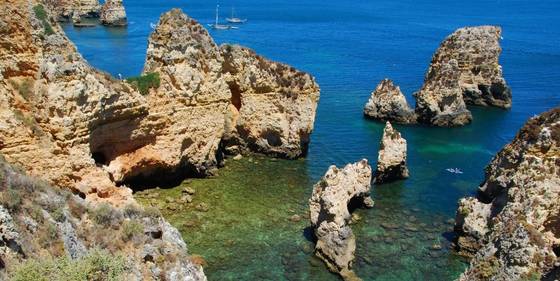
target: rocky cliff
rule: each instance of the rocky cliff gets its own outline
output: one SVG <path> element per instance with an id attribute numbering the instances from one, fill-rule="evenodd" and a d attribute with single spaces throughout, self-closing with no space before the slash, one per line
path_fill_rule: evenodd
<path id="1" fill-rule="evenodd" d="M 508 109 L 511 105 L 511 91 L 504 80 L 501 67 L 499 64 L 501 28 L 493 26 L 479 26 L 459 29 L 449 36 L 443 41 L 433 57 L 422 87 L 415 95 L 417 104 L 416 111 L 419 122 L 440 126 L 454 126 L 463 125 L 470 122 L 472 117 L 466 106 L 468 104 L 500 107 Z"/>
<path id="2" fill-rule="evenodd" d="M 375 174 L 375 183 L 380 184 L 401 179 L 409 178 L 409 172 L 406 164 L 407 154 L 407 142 L 396 129 L 394 129 L 389 121 L 387 120 L 380 143 L 380 147 L 378 155 L 377 168 Z"/>
<path id="3" fill-rule="evenodd" d="M 101 6 L 98 0 L 45 0 L 44 2 L 49 8 L 53 13 L 54 16 L 57 21 L 68 21 L 74 17 L 76 18 L 83 17 L 97 17 L 99 14 Z"/>
<path id="4" fill-rule="evenodd" d="M 127 18 L 125 10 L 123 4 L 123 0 L 106 0 L 101 9 L 99 15 L 101 23 L 105 25 L 112 26 L 127 26 Z"/>
<path id="5" fill-rule="evenodd" d="M 314 186 L 312 196 L 309 201 L 311 222 L 317 240 L 315 254 L 324 261 L 330 270 L 341 275 L 344 280 L 360 280 L 352 270 L 356 245 L 355 237 L 349 225 L 351 217 L 349 208 L 354 208 L 358 206 L 373 207 L 373 201 L 370 196 L 370 191 L 372 175 L 372 169 L 365 158 L 357 163 L 346 165 L 342 170 L 332 165 L 321 180 Z"/>
<path id="6" fill-rule="evenodd" d="M 528 280 L 539 279 L 544 275 L 558 274 L 560 266 L 560 120 L 560 107 L 530 119 L 519 132 L 511 143 L 505 146 L 493 159 L 486 169 L 486 176 L 477 196 L 463 199 L 459 203 L 455 228 L 458 233 L 457 247 L 460 253 L 474 257 L 467 271 L 461 275 L 460 280 Z"/>
<path id="7" fill-rule="evenodd" d="M 364 115 L 370 118 L 378 120 L 407 124 L 414 123 L 416 122 L 416 117 L 414 112 L 408 104 L 405 97 L 398 86 L 397 87 L 391 79 L 383 79 L 378 85 L 370 97 L 364 108 Z"/>
<path id="8" fill-rule="evenodd" d="M 196 263 L 196 256 L 187 255 L 187 248 L 178 231 L 170 225 L 153 209 L 144 210 L 133 203 L 118 210 L 107 203 L 94 206 L 79 197 L 57 187 L 52 187 L 41 181 L 23 174 L 0 159 L 0 279 L 7 280 L 9 276 L 15 280 L 35 280 L 33 278 L 43 278 L 47 280 L 72 280 L 72 276 L 79 280 L 206 280 L 201 265 Z"/>
<path id="9" fill-rule="evenodd" d="M 258 55 L 252 50 L 239 46 L 224 45 L 219 48 L 224 59 L 223 66 L 223 72 L 228 75 L 227 83 L 231 92 L 231 104 L 228 111 L 228 122 L 226 126 L 225 145 L 230 148 L 237 147 L 241 150 L 261 152 L 287 158 L 296 158 L 306 153 L 313 127 L 319 95 L 319 87 L 311 76 L 284 64 L 273 62 Z"/>

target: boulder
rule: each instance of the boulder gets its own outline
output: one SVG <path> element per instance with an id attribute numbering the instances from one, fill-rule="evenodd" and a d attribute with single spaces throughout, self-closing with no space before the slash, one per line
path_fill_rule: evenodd
<path id="1" fill-rule="evenodd" d="M 311 222 L 317 241 L 315 249 L 316 256 L 323 260 L 331 271 L 339 274 L 346 280 L 357 280 L 358 278 L 352 270 L 356 245 L 355 237 L 349 225 L 351 218 L 349 206 L 359 205 L 372 206 L 372 201 L 370 197 L 370 191 L 372 175 L 372 170 L 367 160 L 364 159 L 356 163 L 346 165 L 342 170 L 332 165 L 321 180 L 314 186 L 312 196 L 309 201 Z"/>
<path id="2" fill-rule="evenodd" d="M 231 94 L 231 103 L 229 107 L 224 140 L 226 146 L 238 146 L 246 151 L 258 152 L 279 157 L 290 158 L 297 158 L 306 154 L 314 122 L 320 92 L 319 87 L 312 76 L 287 65 L 271 61 L 258 55 L 253 51 L 247 48 L 235 45 L 223 45 L 219 48 L 223 57 L 223 72 L 228 75 L 227 81 Z"/>
<path id="3" fill-rule="evenodd" d="M 409 176 L 409 172 L 406 165 L 407 153 L 407 142 L 396 129 L 394 129 L 389 121 L 387 121 L 380 144 L 380 149 L 378 155 L 377 168 L 375 174 L 375 183 L 380 184 L 396 180 L 408 178 Z"/>
<path id="4" fill-rule="evenodd" d="M 463 27 L 456 31 L 444 40 L 434 55 L 430 66 L 427 72 L 423 86 L 415 95 L 417 104 L 416 111 L 419 122 L 439 126 L 458 126 L 467 124 L 473 119 L 465 105 L 469 104 L 507 108 L 511 107 L 511 91 L 504 80 L 499 60 L 501 49 L 499 42 L 501 35 L 501 28 L 494 26 Z"/>
<path id="5" fill-rule="evenodd" d="M 127 26 L 127 19 L 125 9 L 122 0 L 106 0 L 106 1 L 101 8 L 100 13 L 100 21 L 103 25 L 114 26 Z"/>
<path id="6" fill-rule="evenodd" d="M 486 169 L 486 176 L 477 196 L 460 200 L 455 229 L 458 234 L 456 246 L 460 253 L 474 256 L 469 267 L 458 280 L 515 280 L 538 279 L 545 275 L 559 270 L 558 261 L 560 242 L 560 108 L 556 108 L 529 120 L 519 132 L 511 143 L 505 146 L 492 160 Z"/>
<path id="7" fill-rule="evenodd" d="M 98 0 L 44 0 L 44 2 L 55 15 L 56 20 L 66 22 L 73 18 L 90 17 L 98 17 L 101 7 Z"/>
<path id="8" fill-rule="evenodd" d="M 375 90 L 371 95 L 364 109 L 364 115 L 370 118 L 383 121 L 388 121 L 405 124 L 416 123 L 416 117 L 414 112 L 408 104 L 405 97 L 398 86 L 395 85 L 391 79 L 383 79 L 378 85 Z"/>

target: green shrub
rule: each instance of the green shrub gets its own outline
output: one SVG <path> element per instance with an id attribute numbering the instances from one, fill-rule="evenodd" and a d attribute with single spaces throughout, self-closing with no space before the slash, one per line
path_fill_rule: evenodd
<path id="1" fill-rule="evenodd" d="M 48 15 L 43 6 L 44 5 L 39 4 L 35 6 L 34 5 L 33 10 L 34 12 L 36 17 L 41 21 L 44 28 L 44 34 L 48 36 L 54 34 L 54 30 L 53 29 L 49 22 Z"/>
<path id="2" fill-rule="evenodd" d="M 145 95 L 149 93 L 149 89 L 157 89 L 160 85 L 160 78 L 159 73 L 152 72 L 141 76 L 128 78 L 126 81 L 129 83 L 137 90 L 143 95 Z"/>
<path id="3" fill-rule="evenodd" d="M 51 213 L 51 215 L 55 221 L 59 222 L 63 222 L 66 218 L 63 208 L 60 207 L 56 209 Z"/>
<path id="4" fill-rule="evenodd" d="M 116 210 L 107 203 L 102 203 L 97 206 L 92 212 L 92 217 L 94 221 L 98 224 L 106 226 L 110 226 L 117 222 L 119 219 L 120 215 L 117 210 Z"/>
<path id="5" fill-rule="evenodd" d="M 21 195 L 17 191 L 12 188 L 8 187 L 8 189 L 1 194 L 0 195 L 0 201 L 8 210 L 13 211 L 17 211 L 19 210 L 22 203 L 22 199 Z"/>
<path id="6" fill-rule="evenodd" d="M 93 249 L 85 256 L 78 259 L 72 260 L 65 256 L 58 258 L 48 258 L 27 260 L 16 268 L 11 275 L 11 280 L 18 281 L 47 281 L 51 280 L 70 281 L 104 280 L 121 280 L 126 269 L 124 256 L 114 256 L 105 251 L 97 249 Z"/>
<path id="7" fill-rule="evenodd" d="M 125 241 L 129 241 L 130 240 L 136 236 L 141 235 L 144 233 L 144 226 L 140 223 L 134 220 L 128 220 L 130 221 L 125 221 L 122 226 L 122 231 L 121 235 L 123 240 Z"/>
<path id="8" fill-rule="evenodd" d="M 134 204 L 130 203 L 132 204 L 127 204 L 123 209 L 123 214 L 128 218 L 138 218 L 142 216 L 143 212 L 141 208 L 138 205 Z"/>
<path id="9" fill-rule="evenodd" d="M 147 217 L 153 218 L 157 218 L 162 216 L 160 211 L 158 208 L 151 206 L 149 206 L 144 208 L 144 215 Z"/>

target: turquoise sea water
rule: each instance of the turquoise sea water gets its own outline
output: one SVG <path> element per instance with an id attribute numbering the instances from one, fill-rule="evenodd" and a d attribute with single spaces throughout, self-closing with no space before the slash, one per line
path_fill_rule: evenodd
<path id="1" fill-rule="evenodd" d="M 389 77 L 397 83 L 413 105 L 412 93 L 420 87 L 431 56 L 443 38 L 461 26 L 492 24 L 503 26 L 503 34 L 501 62 L 505 77 L 513 91 L 512 110 L 472 107 L 474 122 L 466 127 L 452 129 L 415 126 L 396 126 L 408 141 L 410 180 L 374 187 L 375 209 L 357 211 L 364 218 L 353 227 L 358 238 L 356 270 L 365 280 L 452 280 L 462 271 L 464 264 L 447 249 L 450 225 L 445 222 L 453 217 L 458 198 L 473 193 L 483 178 L 483 168 L 503 145 L 510 141 L 524 122 L 530 117 L 560 104 L 560 2 L 554 0 L 532 1 L 436 1 L 432 0 L 378 1 L 278 1 L 232 0 L 220 2 L 224 18 L 234 4 L 239 16 L 248 18 L 249 22 L 237 30 L 210 31 L 217 43 L 238 43 L 252 48 L 268 58 L 290 64 L 315 76 L 322 92 L 308 158 L 296 161 L 274 161 L 261 159 L 258 165 L 252 161 L 230 162 L 217 178 L 191 182 L 198 190 L 194 199 L 210 203 L 210 212 L 198 212 L 192 208 L 183 209 L 184 218 L 171 215 L 176 211 L 168 211 L 171 220 L 180 228 L 192 251 L 204 256 L 208 262 L 206 269 L 209 280 L 318 280 L 337 279 L 313 260 L 308 252 L 307 221 L 292 223 L 287 218 L 294 213 L 303 215 L 312 186 L 331 164 L 342 165 L 367 157 L 374 166 L 383 124 L 363 119 L 362 109 L 370 93 L 381 79 Z M 142 70 L 151 22 L 157 23 L 160 14 L 176 6 L 205 25 L 212 22 L 216 3 L 212 1 L 167 1 L 125 0 L 130 25 L 126 28 L 76 28 L 65 26 L 66 32 L 90 64 L 114 75 L 130 76 L 139 74 Z M 179 188 L 154 191 L 159 196 L 178 196 Z M 464 171 L 462 175 L 450 174 L 444 169 L 456 166 Z M 397 223 L 397 229 L 382 227 L 380 223 Z M 444 250 L 431 250 L 433 244 L 443 244 Z"/>

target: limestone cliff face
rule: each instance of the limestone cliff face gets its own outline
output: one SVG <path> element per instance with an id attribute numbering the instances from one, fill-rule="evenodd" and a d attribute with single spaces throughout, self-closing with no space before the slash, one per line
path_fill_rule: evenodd
<path id="1" fill-rule="evenodd" d="M 360 280 L 352 270 L 356 245 L 355 237 L 349 225 L 351 217 L 348 207 L 353 200 L 368 207 L 373 207 L 373 201 L 370 196 L 370 191 L 372 175 L 372 169 L 365 158 L 357 163 L 346 165 L 342 170 L 332 165 L 321 180 L 314 186 L 312 196 L 309 201 L 311 222 L 317 239 L 315 254 L 325 262 L 330 270 L 341 275 L 346 280 Z"/>
<path id="2" fill-rule="evenodd" d="M 511 105 L 511 92 L 502 75 L 502 70 L 499 64 L 501 28 L 493 26 L 480 26 L 478 27 L 468 27 L 459 29 L 445 39 L 434 55 L 430 66 L 426 75 L 424 85 L 415 95 L 417 103 L 416 113 L 420 122 L 440 126 L 459 126 L 470 122 L 472 117 L 466 106 L 467 104 L 495 106 L 509 109 Z"/>
<path id="3" fill-rule="evenodd" d="M 106 0 L 101 8 L 100 13 L 100 20 L 102 24 L 110 26 L 127 26 L 127 18 L 125 10 L 123 4 L 123 0 Z"/>
<path id="4" fill-rule="evenodd" d="M 312 130 L 319 98 L 319 87 L 311 76 L 284 64 L 273 62 L 258 55 L 252 50 L 238 46 L 224 45 L 219 48 L 224 59 L 223 70 L 228 76 L 227 82 L 231 91 L 231 100 L 226 127 L 225 144 L 229 146 L 236 146 L 243 150 L 255 151 L 287 158 L 295 158 L 306 154 Z"/>
<path id="5" fill-rule="evenodd" d="M 50 9 L 54 13 L 54 17 L 59 21 L 69 21 L 73 17 L 94 17 L 98 16 L 100 11 L 101 5 L 99 4 L 99 0 L 45 0 L 44 2 Z"/>
<path id="6" fill-rule="evenodd" d="M 187 248 L 178 231 L 156 213 L 144 210 L 133 203 L 120 210 L 109 205 L 94 206 L 84 200 L 57 187 L 52 187 L 37 179 L 22 174 L 4 162 L 0 155 L 0 259 L 2 266 L 0 270 L 0 280 L 6 280 L 23 263 L 30 259 L 43 261 L 58 257 L 65 256 L 74 261 L 96 252 L 95 248 L 102 248 L 113 265 L 120 255 L 127 264 L 119 280 L 207 280 L 201 267 L 193 262 L 193 258 L 187 255 Z M 107 280 L 105 277 L 98 280 Z"/>
<path id="7" fill-rule="evenodd" d="M 389 121 L 387 121 L 380 144 L 380 148 L 378 156 L 377 168 L 375 174 L 375 183 L 380 184 L 401 179 L 404 179 L 410 177 L 406 163 L 407 155 L 407 142 L 396 129 L 394 129 Z"/>
<path id="8" fill-rule="evenodd" d="M 0 114 L 2 122 L 0 128 L 0 152 L 5 155 L 8 161 L 20 165 L 31 174 L 44 178 L 55 185 L 71 189 L 92 200 L 111 197 L 116 201 L 127 202 L 130 198 L 130 189 L 116 188 L 108 173 L 99 167 L 117 155 L 134 149 L 155 138 L 152 128 L 137 126 L 148 114 L 145 99 L 127 85 L 91 68 L 76 50 L 50 16 L 43 17 L 33 9 L 41 2 L 8 0 L 1 4 L 0 53 L 3 58 L 0 68 Z"/>
<path id="9" fill-rule="evenodd" d="M 533 279 L 559 269 L 560 241 L 560 108 L 556 108 L 529 120 L 511 143 L 505 146 L 493 159 L 487 168 L 485 181 L 479 188 L 479 195 L 475 198 L 465 198 L 460 201 L 457 213 L 456 228 L 459 235 L 457 246 L 460 252 L 474 257 L 468 270 L 461 276 L 459 280 L 522 280 Z"/>
<path id="10" fill-rule="evenodd" d="M 157 128 L 157 136 L 149 144 L 129 153 L 123 154 L 111 161 L 108 168 L 116 181 L 122 181 L 128 178 L 141 175 L 148 176 L 156 172 L 167 171 L 185 171 L 196 174 L 205 175 L 219 163 L 217 156 L 224 131 L 226 109 L 230 102 L 231 94 L 221 69 L 223 60 L 218 48 L 208 33 L 202 26 L 178 9 L 174 9 L 162 15 L 158 25 L 149 38 L 146 63 L 144 73 L 154 72 L 159 74 L 161 81 L 160 87 L 146 95 L 146 105 L 150 110 L 150 116 L 141 122 L 147 126 Z"/>
<path id="11" fill-rule="evenodd" d="M 408 104 L 405 97 L 398 86 L 395 85 L 391 79 L 383 79 L 378 85 L 366 104 L 364 110 L 364 115 L 370 118 L 385 121 L 389 121 L 399 123 L 408 124 L 416 122 L 416 117 L 414 112 Z"/>

